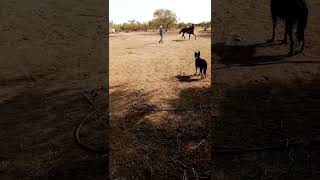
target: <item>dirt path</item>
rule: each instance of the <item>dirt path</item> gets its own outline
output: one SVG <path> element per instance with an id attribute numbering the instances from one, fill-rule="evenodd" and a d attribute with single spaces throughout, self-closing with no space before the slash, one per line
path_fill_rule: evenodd
<path id="1" fill-rule="evenodd" d="M 211 75 L 210 70 L 211 66 L 210 32 L 197 32 L 197 40 L 181 39 L 181 35 L 177 31 L 167 33 L 163 44 L 159 44 L 159 34 L 150 32 L 110 34 L 110 123 L 112 132 L 110 138 L 110 173 L 112 177 L 120 177 L 145 179 L 150 177 L 167 179 L 182 178 L 184 170 L 190 177 L 194 175 L 192 168 L 200 175 L 208 174 L 208 163 L 210 159 L 209 143 L 205 142 L 193 151 L 189 148 L 195 146 L 208 136 L 206 124 L 208 113 L 205 108 L 179 112 L 169 111 L 152 111 L 142 104 L 154 105 L 159 109 L 174 109 L 197 108 L 208 105 L 208 95 L 211 82 Z M 201 51 L 201 57 L 207 60 L 208 68 L 207 78 L 201 80 L 199 77 L 191 76 L 195 73 L 194 64 L 194 51 Z M 132 103 L 137 99 L 137 107 L 144 110 L 133 109 Z M 145 101 L 140 100 L 136 90 L 140 90 Z"/>

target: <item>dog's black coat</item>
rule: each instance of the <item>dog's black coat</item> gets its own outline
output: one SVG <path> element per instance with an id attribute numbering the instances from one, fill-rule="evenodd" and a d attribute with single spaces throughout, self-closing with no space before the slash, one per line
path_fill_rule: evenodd
<path id="1" fill-rule="evenodd" d="M 192 24 L 192 26 L 187 28 L 186 26 L 186 28 L 182 28 L 179 33 L 179 35 L 182 31 L 183 35 L 182 36 L 185 40 L 185 35 L 184 37 L 185 33 L 187 33 L 189 34 L 189 39 L 190 41 L 190 36 L 192 33 L 195 37 L 196 40 L 196 35 L 194 33 L 194 24 Z"/>
<path id="2" fill-rule="evenodd" d="M 197 76 L 197 68 L 201 69 L 200 70 L 201 75 L 206 75 L 207 65 L 207 63 L 204 59 L 200 58 L 200 51 L 197 53 L 196 51 L 194 55 L 195 56 L 195 60 L 196 74 Z"/>
<path id="3" fill-rule="evenodd" d="M 294 27 L 296 27 L 296 31 L 295 35 L 296 35 L 298 41 L 303 43 L 299 52 L 300 53 L 302 53 L 305 44 L 304 33 L 307 25 L 308 15 L 308 8 L 305 2 L 305 0 L 271 0 L 270 7 L 273 25 L 273 30 L 272 37 L 268 42 L 274 41 L 275 37 L 275 30 L 277 22 L 277 18 L 278 18 L 284 21 L 285 25 L 285 31 L 284 36 L 283 43 L 287 43 L 287 35 L 289 35 L 290 41 L 290 48 L 289 55 L 293 55 L 294 43 L 293 37 L 293 33 Z"/>

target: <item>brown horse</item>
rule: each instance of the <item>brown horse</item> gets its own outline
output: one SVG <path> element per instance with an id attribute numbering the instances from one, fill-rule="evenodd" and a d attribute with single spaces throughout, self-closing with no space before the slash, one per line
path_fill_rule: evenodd
<path id="1" fill-rule="evenodd" d="M 185 35 L 184 37 L 185 33 L 187 33 L 189 34 L 189 41 L 190 39 L 190 35 L 193 34 L 196 40 L 196 35 L 194 33 L 194 25 L 193 23 L 191 27 L 182 28 L 180 32 L 179 31 L 179 35 L 182 31 L 183 35 L 182 36 L 185 40 Z"/>

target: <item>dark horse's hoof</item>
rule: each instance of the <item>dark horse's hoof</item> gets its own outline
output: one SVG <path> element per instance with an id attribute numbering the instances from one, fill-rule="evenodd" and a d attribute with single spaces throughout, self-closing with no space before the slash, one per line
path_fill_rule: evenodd
<path id="1" fill-rule="evenodd" d="M 287 40 L 282 40 L 281 39 L 280 44 L 288 44 Z"/>

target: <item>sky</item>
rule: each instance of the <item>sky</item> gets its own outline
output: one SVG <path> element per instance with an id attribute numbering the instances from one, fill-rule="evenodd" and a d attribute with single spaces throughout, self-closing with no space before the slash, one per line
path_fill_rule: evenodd
<path id="1" fill-rule="evenodd" d="M 198 23 L 205 21 L 211 21 L 211 0 L 109 0 L 109 21 L 113 21 L 113 22 L 118 24 L 127 22 L 133 19 L 140 22 L 146 22 L 153 19 L 153 14 L 156 9 L 161 9 L 163 8 L 171 10 L 175 12 L 179 22 L 183 22 Z"/>

